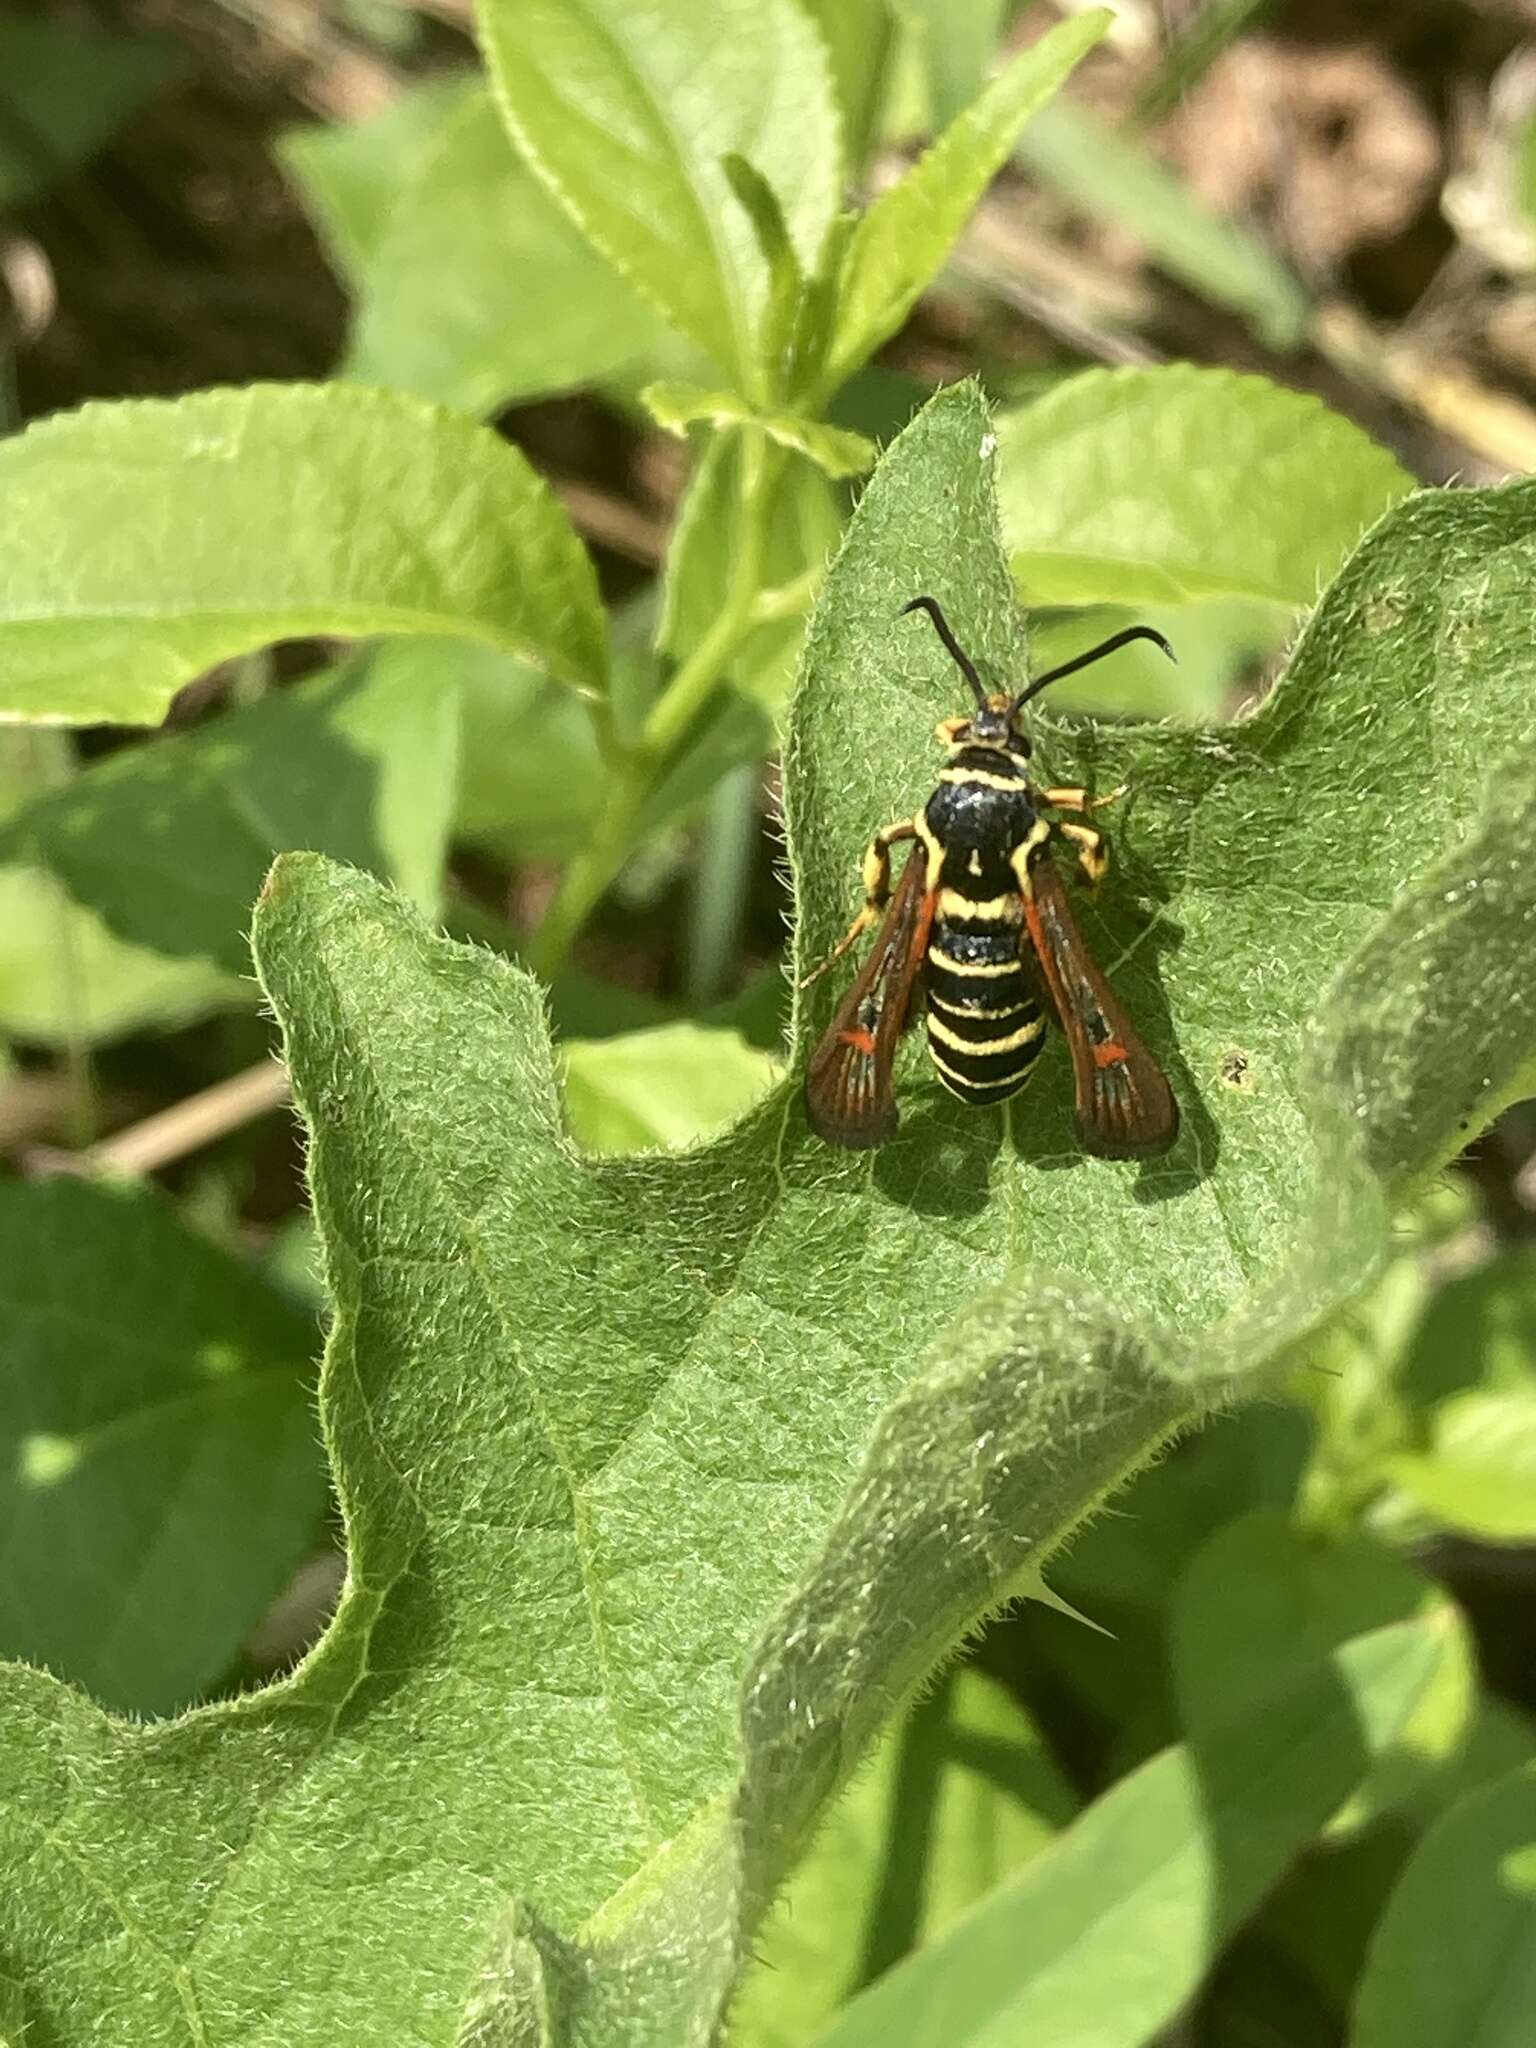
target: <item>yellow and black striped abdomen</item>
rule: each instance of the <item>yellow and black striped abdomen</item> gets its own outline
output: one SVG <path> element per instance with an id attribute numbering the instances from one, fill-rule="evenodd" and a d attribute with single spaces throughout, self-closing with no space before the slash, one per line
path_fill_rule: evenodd
<path id="1" fill-rule="evenodd" d="M 921 820 L 939 885 L 924 971 L 929 1051 L 943 1084 L 963 1101 L 977 1105 L 999 1102 L 1023 1086 L 1043 1041 L 1045 1020 L 1023 961 L 1024 909 L 1012 853 L 1039 829 L 1022 763 L 1003 750 L 964 746 L 955 749 Z"/>
<path id="2" fill-rule="evenodd" d="M 1045 1020 L 1020 956 L 1022 904 L 1017 919 L 972 920 L 946 914 L 942 906 L 932 926 L 924 976 L 929 1052 L 940 1078 L 951 1092 L 970 1105 L 1000 1102 L 1022 1087 L 1044 1040 Z"/>

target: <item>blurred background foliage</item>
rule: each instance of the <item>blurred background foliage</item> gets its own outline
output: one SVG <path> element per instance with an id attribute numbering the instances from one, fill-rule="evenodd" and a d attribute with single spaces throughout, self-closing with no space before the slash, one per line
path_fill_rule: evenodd
<path id="1" fill-rule="evenodd" d="M 309 1408 L 323 1304 L 311 1267 L 297 1144 L 247 964 L 248 909 L 274 851 L 315 846 L 386 875 L 460 936 L 519 955 L 602 814 L 609 766 L 585 706 L 565 687 L 491 650 L 421 636 L 372 645 L 293 640 L 215 669 L 181 691 L 162 730 L 0 728 L 0 1652 L 47 1663 L 119 1710 L 152 1716 L 283 1670 L 315 1636 L 339 1582 L 335 1524 Z M 1133 647 L 1069 687 L 1075 708 L 1201 722 L 1233 716 L 1268 687 L 1302 613 L 1361 527 L 1413 483 L 1488 482 L 1536 468 L 1536 14 L 1519 0 L 1118 0 L 1108 38 L 1034 123 L 904 326 L 832 401 L 832 425 L 884 442 L 936 384 L 977 372 L 998 405 L 1003 518 L 1038 662 L 1057 660 L 1134 615 L 1176 640 L 1177 670 Z M 770 1934 L 739 2019 L 742 2043 L 803 2042 L 844 1998 L 1034 1858 L 1076 1812 L 1223 1703 L 1250 1697 L 1278 1638 L 1334 1640 L 1443 1599 L 1462 1649 L 1399 1758 L 1276 1881 L 1226 1946 L 1183 2041 L 1325 2043 L 1341 2034 L 1385 1903 L 1413 1858 L 1450 1886 L 1477 1862 L 1481 1787 L 1536 1757 L 1536 1111 L 1513 1108 L 1401 1222 L 1396 1257 L 1375 1292 L 1293 1364 L 1288 1400 L 1219 1421 L 1132 1485 L 1054 1574 L 1057 1592 L 1109 1634 L 1037 1605 L 988 1629 L 970 1662 L 916 1708 L 843 1802 Z M 615 706 L 642 705 L 709 633 L 736 559 L 739 441 L 660 431 L 639 397 L 657 379 L 700 378 L 697 354 L 592 249 L 514 152 L 477 64 L 467 0 L 11 0 L 0 15 L 0 430 L 97 398 L 176 394 L 209 384 L 330 377 L 399 389 L 495 423 L 550 481 L 595 555 L 616 646 Z M 761 616 L 730 662 L 728 688 L 648 800 L 617 873 L 551 983 L 573 1138 L 597 1152 L 691 1143 L 738 1115 L 782 1070 L 784 888 L 775 813 L 775 748 L 807 607 L 857 487 L 803 460 L 783 472 L 766 537 Z M 1074 8 L 998 0 L 807 0 L 831 47 L 857 190 L 878 193 L 1013 49 Z"/>

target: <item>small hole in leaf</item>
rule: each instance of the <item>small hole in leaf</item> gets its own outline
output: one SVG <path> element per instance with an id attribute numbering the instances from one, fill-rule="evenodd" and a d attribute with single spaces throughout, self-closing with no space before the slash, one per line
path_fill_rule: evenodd
<path id="1" fill-rule="evenodd" d="M 1219 1065 L 1220 1078 L 1224 1085 L 1245 1092 L 1251 1091 L 1256 1085 L 1249 1053 L 1242 1048 L 1232 1048 L 1222 1055 Z"/>
<path id="2" fill-rule="evenodd" d="M 1404 609 L 1400 601 L 1392 594 L 1380 593 L 1365 601 L 1362 614 L 1366 629 L 1374 634 L 1390 631 L 1403 621 Z"/>

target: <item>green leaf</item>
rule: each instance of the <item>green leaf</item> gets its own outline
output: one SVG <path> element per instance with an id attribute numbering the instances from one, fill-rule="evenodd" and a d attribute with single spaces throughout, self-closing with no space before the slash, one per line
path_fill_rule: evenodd
<path id="1" fill-rule="evenodd" d="M 1386 1459 L 1385 1472 L 1441 1525 L 1488 1543 L 1527 1543 L 1536 1538 L 1536 1385 L 1512 1392 L 1470 1392 L 1448 1398 L 1434 1410 L 1429 1450 Z"/>
<path id="2" fill-rule="evenodd" d="M 376 651 L 373 661 L 416 677 L 419 689 L 437 691 L 457 683 L 464 706 L 459 788 L 454 823 L 456 833 L 510 862 L 567 860 L 583 846 L 605 795 L 606 777 L 591 718 L 580 699 L 533 668 L 488 648 L 449 641 L 402 641 Z"/>
<path id="3" fill-rule="evenodd" d="M 1402 1877 L 1372 1942 L 1355 2006 L 1350 2048 L 1460 2048 L 1475 2041 L 1479 2048 L 1526 2048 L 1536 2005 L 1536 1768 L 1527 1767 L 1463 1800 L 1426 1834 Z"/>
<path id="4" fill-rule="evenodd" d="M 8 1248 L 0 1307 L 0 1598 L 0 1654 L 48 1666 L 123 1714 L 164 1714 L 187 1704 L 219 1676 L 317 1534 L 326 1486 L 305 1377 L 316 1327 L 237 1261 L 188 1231 L 158 1194 L 59 1180 L 0 1184 L 0 1239 Z"/>
<path id="5" fill-rule="evenodd" d="M 0 859 L 32 859 L 64 881 L 76 901 L 99 914 L 118 937 L 169 956 L 202 958 L 236 975 L 247 969 L 249 910 L 275 852 L 298 848 L 326 851 L 395 880 L 428 913 L 436 912 L 456 779 L 459 701 L 448 677 L 429 690 L 414 672 L 361 661 L 265 698 L 186 734 L 122 750 L 19 808 L 0 830 Z"/>
<path id="6" fill-rule="evenodd" d="M 840 110 L 848 167 L 855 176 L 862 170 L 873 143 L 882 105 L 893 40 L 892 0 L 803 0 L 804 7 L 824 38 L 830 60 L 837 104 Z"/>
<path id="7" fill-rule="evenodd" d="M 1181 1726 L 1194 1736 L 1242 1716 L 1304 1664 L 1320 1661 L 1354 1636 L 1401 1621 L 1439 1614 L 1447 1636 L 1436 1676 L 1340 1822 L 1351 1826 L 1402 1801 L 1457 1752 L 1467 1733 L 1475 1705 L 1476 1678 L 1472 1646 L 1456 1612 L 1447 1612 L 1436 1584 L 1384 1548 L 1360 1536 L 1335 1541 L 1303 1534 L 1278 1511 L 1243 1516 L 1216 1533 L 1196 1555 L 1182 1577 L 1172 1609 L 1169 1641 Z"/>
<path id="8" fill-rule="evenodd" d="M 1251 376 L 1185 364 L 1163 368 L 1088 371 L 998 421 L 1000 490 L 1005 536 L 1020 592 L 1029 604 L 1178 604 L 1211 597 L 1238 597 L 1297 607 L 1311 604 L 1366 528 L 1412 488 L 1412 479 L 1386 451 L 1319 401 Z"/>
<path id="9" fill-rule="evenodd" d="M 344 374 L 360 382 L 386 385 L 477 414 L 492 414 L 506 404 L 596 381 L 659 346 L 658 322 L 625 282 L 591 247 L 512 149 L 489 93 L 473 93 L 430 144 L 396 199 L 367 264 Z"/>
<path id="10" fill-rule="evenodd" d="M 744 157 L 774 190 L 803 271 L 813 273 L 837 204 L 842 173 L 838 127 L 825 48 L 794 0 L 720 0 L 707 8 L 676 0 L 635 8 L 623 0 L 480 0 L 481 37 L 501 106 L 522 155 L 609 263 L 744 390 L 757 395 L 761 368 L 759 327 L 768 300 L 769 276 L 751 221 L 732 192 L 722 159 Z"/>
<path id="11" fill-rule="evenodd" d="M 758 411 L 728 391 L 708 391 L 676 380 L 651 384 L 641 393 L 643 402 L 661 427 L 682 435 L 690 424 L 705 419 L 717 428 L 754 427 L 776 443 L 805 455 L 834 480 L 860 474 L 872 466 L 877 452 L 873 443 L 863 436 L 785 411 Z"/>
<path id="12" fill-rule="evenodd" d="M 1021 141 L 1017 160 L 1074 208 L 1136 236 L 1157 266 L 1207 300 L 1241 314 L 1271 348 L 1294 351 L 1303 341 L 1311 312 L 1301 281 L 1260 240 L 1233 222 L 1209 213 L 1183 182 L 1136 139 L 1109 125 L 1086 107 L 1063 101 L 1047 110 Z"/>
<path id="13" fill-rule="evenodd" d="M 248 979 L 237 981 L 200 960 L 173 959 L 117 939 L 97 915 L 72 902 L 58 879 L 38 868 L 6 865 L 0 868 L 0 1027 L 22 1041 L 59 1046 L 73 1039 L 94 1043 L 114 1040 L 149 1027 L 169 1030 L 224 1006 L 248 1004 L 254 994 Z"/>
<path id="14" fill-rule="evenodd" d="M 1517 1393 L 1536 1389 L 1536 1247 L 1514 1245 L 1497 1252 L 1486 1264 L 1443 1281 L 1429 1296 L 1405 1341 L 1397 1377 L 1404 1395 L 1427 1409 L 1455 1394 L 1474 1391 Z"/>
<path id="15" fill-rule="evenodd" d="M 838 500 L 821 472 L 798 464 L 780 473 L 767 515 L 762 579 L 766 590 L 804 590 L 804 602 L 751 632 L 731 664 L 738 687 L 775 714 L 783 710 L 803 640 L 813 582 L 840 541 L 843 524 Z M 739 440 L 719 438 L 707 444 L 691 476 L 678 515 L 665 569 L 660 644 L 674 658 L 682 660 L 709 630 L 727 596 L 741 543 L 741 451 Z"/>
<path id="16" fill-rule="evenodd" d="M 596 694 L 606 684 L 604 629 L 592 568 L 558 503 L 517 451 L 486 429 L 408 397 L 332 386 L 256 386 L 161 402 L 91 405 L 0 443 L 0 483 L 11 539 L 0 562 L 0 713 L 78 723 L 158 721 L 179 685 L 217 662 L 276 639 L 313 634 L 444 633 L 480 640 L 535 661 L 562 680 Z"/>
<path id="17" fill-rule="evenodd" d="M 567 1040 L 562 1047 L 565 1115 L 572 1136 L 586 1152 L 610 1154 L 689 1146 L 715 1134 L 747 1112 L 769 1089 L 782 1071 L 782 1061 L 747 1044 L 735 1030 L 681 1022 L 595 1040 Z"/>
<path id="18" fill-rule="evenodd" d="M 467 72 L 418 83 L 375 114 L 354 123 L 292 127 L 277 138 L 274 151 L 301 198 L 344 281 L 360 296 L 365 287 L 368 268 L 383 237 L 396 204 L 469 106 L 485 94 L 479 80 Z"/>
<path id="19" fill-rule="evenodd" d="M 732 2009 L 728 2048 L 803 2048 L 882 1958 L 939 1934 L 1002 1879 L 1040 1851 L 1071 1816 L 1076 1802 L 1029 1717 L 999 1682 L 974 1668 L 961 1668 L 915 1706 L 882 1740 L 873 1758 L 839 1798 L 754 1945 L 756 1960 Z"/>
<path id="20" fill-rule="evenodd" d="M 1007 0 L 901 0 L 902 11 L 921 36 L 921 61 L 926 75 L 934 123 L 943 126 L 961 113 L 984 89 L 1007 13 Z"/>
<path id="21" fill-rule="evenodd" d="M 505 961 L 434 938 L 388 890 L 308 855 L 281 860 L 256 915 L 256 951 L 311 1136 L 310 1169 L 336 1315 L 320 1406 L 347 1523 L 350 1586 L 326 1640 L 290 1681 L 159 1732 L 153 1756 L 51 1681 L 0 1672 L 0 1952 L 63 2048 L 193 2042 L 193 2023 L 305 2048 L 417 2032 L 478 2047 L 544 2031 L 551 2048 L 702 2048 L 718 2031 L 755 1926 L 854 1762 L 976 1619 L 1036 1576 L 1067 1533 L 1180 1426 L 1272 1378 L 1278 1358 L 1359 1287 L 1386 1250 L 1388 1210 L 1505 1100 L 1533 1055 L 1528 937 L 1536 918 L 1536 771 L 1528 757 L 1529 592 L 1536 569 L 1536 486 L 1419 497 L 1380 525 L 1331 589 L 1269 707 L 1237 727 L 1197 732 L 1036 725 L 1051 775 L 1137 785 L 1115 828 L 1119 868 L 1082 921 L 1177 1078 L 1186 1114 L 1179 1151 L 1145 1167 L 1080 1154 L 1059 1044 L 1003 1131 L 902 1066 L 903 1135 L 876 1158 L 836 1155 L 810 1138 L 790 1087 L 709 1149 L 674 1158 L 581 1161 L 564 1140 L 541 989 Z M 805 955 L 817 956 L 850 915 L 867 834 L 932 788 L 932 724 L 962 696 L 924 621 L 894 616 L 920 571 L 990 675 L 1018 675 L 1018 620 L 984 457 L 991 424 L 974 388 L 942 392 L 890 450 L 863 494 L 809 632 L 786 783 Z M 800 1052 L 835 995 L 801 1004 Z M 1221 1079 L 1237 1047 L 1252 1085 Z"/>
<path id="22" fill-rule="evenodd" d="M 17 206 L 38 196 L 85 165 L 166 81 L 178 66 L 178 52 L 168 39 L 114 36 L 67 28 L 47 18 L 33 19 L 9 12 L 0 21 L 0 205 Z"/>
<path id="23" fill-rule="evenodd" d="M 1147 1763 L 1101 1798 L 1053 1845 L 936 1943 L 867 1990 L 817 2042 L 823 2048 L 1081 2048 L 1139 2048 L 1192 1996 L 1221 1947 L 1414 1711 L 1444 1652 L 1444 1605 L 1440 1614 L 1376 1631 L 1343 1647 L 1332 1660 L 1304 1668 L 1235 1722 Z"/>
<path id="24" fill-rule="evenodd" d="M 1022 128 L 1056 92 L 1082 56 L 1102 37 L 1112 17 L 1097 9 L 1056 27 L 1016 58 L 946 130 L 913 168 L 874 202 L 856 225 L 845 257 L 825 389 L 835 390 L 895 331 L 943 263 L 971 211 L 1014 146 Z"/>

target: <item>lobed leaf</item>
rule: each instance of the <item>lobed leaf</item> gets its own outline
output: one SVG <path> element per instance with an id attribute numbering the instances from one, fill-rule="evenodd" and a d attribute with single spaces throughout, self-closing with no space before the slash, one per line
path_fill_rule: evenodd
<path id="1" fill-rule="evenodd" d="M 744 157 L 773 189 L 804 272 L 813 273 L 838 200 L 842 172 L 839 129 L 825 47 L 795 0 L 719 0 L 708 8 L 667 0 L 638 9 L 620 0 L 480 0 L 480 34 L 499 102 L 522 156 L 605 259 L 745 392 L 756 394 L 760 373 L 759 327 L 768 299 L 769 273 L 748 215 L 732 192 L 722 159 Z"/>
<path id="2" fill-rule="evenodd" d="M 945 131 L 912 169 L 873 203 L 856 224 L 844 258 L 825 386 L 834 391 L 895 331 L 943 263 L 971 211 L 1014 146 L 1021 129 L 1056 92 L 1082 56 L 1102 37 L 1112 17 L 1101 9 L 1058 25 L 1015 59 Z"/>
<path id="3" fill-rule="evenodd" d="M 1086 1160 L 1076 1148 L 1059 1044 L 1004 1130 L 903 1068 L 904 1132 L 872 1160 L 818 1146 L 788 1088 L 710 1148 L 681 1157 L 583 1162 L 564 1144 L 540 990 L 503 961 L 439 940 L 377 883 L 301 855 L 279 862 L 256 920 L 256 951 L 312 1137 L 311 1174 L 336 1312 L 321 1407 L 349 1532 L 350 1586 L 326 1640 L 290 1682 L 142 1736 L 32 1673 L 1 1673 L 0 1945 L 28 2017 L 62 2043 L 219 2042 L 290 2048 L 398 2035 L 477 2048 L 541 2036 L 562 2048 L 701 2048 L 716 2035 L 755 1925 L 854 1761 L 976 1618 L 1038 1575 L 1066 1534 L 1176 1429 L 1265 1376 L 1380 1260 L 1390 1207 L 1509 1095 L 1536 1050 L 1525 990 L 1536 910 L 1536 773 L 1526 759 L 1536 488 L 1498 492 L 1425 494 L 1384 520 L 1330 590 L 1269 705 L 1242 726 L 1193 732 L 1037 725 L 1044 774 L 1134 787 L 1115 828 L 1119 868 L 1082 921 L 1176 1078 L 1186 1115 L 1178 1149 L 1148 1166 Z M 786 780 L 805 957 L 818 955 L 848 916 L 870 827 L 910 811 L 932 783 L 932 723 L 961 696 L 940 648 L 898 606 L 924 586 L 943 599 L 989 677 L 1018 677 L 1018 619 L 991 496 L 986 408 L 967 386 L 941 393 L 891 449 L 865 491 L 810 628 Z M 836 993 L 818 988 L 800 1020 L 800 1048 Z"/>
<path id="4" fill-rule="evenodd" d="M 204 392 L 172 402 L 93 404 L 0 444 L 0 483 L 13 539 L 0 563 L 0 716 L 73 722 L 155 723 L 182 682 L 222 660 L 285 636 L 439 633 L 482 640 L 534 661 L 565 682 L 598 693 L 606 681 L 605 631 L 592 568 L 558 503 L 519 453 L 486 429 L 405 396 L 330 386 L 276 385 Z"/>
<path id="5" fill-rule="evenodd" d="M 326 1488 L 306 1382 L 316 1328 L 237 1260 L 191 1233 L 156 1193 L 144 1188 L 118 1190 L 65 1179 L 0 1185 L 0 1241 L 7 1247 L 0 1301 L 0 1474 L 0 1654 L 46 1666 L 127 1715 L 166 1714 L 184 1706 L 219 1676 L 317 1534 Z"/>
<path id="6" fill-rule="evenodd" d="M 1092 370 L 1066 380 L 1031 405 L 999 416 L 999 491 L 1005 539 L 1020 592 L 1028 604 L 1184 605 L 1205 597 L 1239 597 L 1298 608 L 1312 603 L 1368 526 L 1412 488 L 1411 476 L 1360 429 L 1312 398 L 1249 375 L 1182 364 L 1153 369 Z"/>

